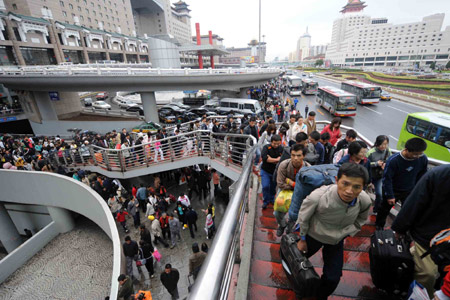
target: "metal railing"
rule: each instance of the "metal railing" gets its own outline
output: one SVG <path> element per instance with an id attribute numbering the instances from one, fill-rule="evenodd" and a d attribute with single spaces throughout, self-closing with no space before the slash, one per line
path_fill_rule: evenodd
<path id="1" fill-rule="evenodd" d="M 83 108 L 82 109 L 82 113 L 86 114 L 99 115 L 111 116 L 118 117 L 132 117 L 144 120 L 144 116 L 142 116 L 137 112 L 130 112 L 122 110 L 115 110 L 101 109 L 90 107 L 85 107 Z"/>
<path id="2" fill-rule="evenodd" d="M 12 67 L 4 67 L 0 68 L 0 76 L 16 76 L 20 77 L 29 76 L 111 76 L 183 76 L 210 75 L 226 75 L 249 74 L 274 73 L 280 73 L 280 69 L 258 68 L 249 68 L 203 69 L 168 69 L 154 68 L 142 66 L 142 67 L 134 65 L 125 67 L 112 65 L 86 65 L 82 66 L 74 65 L 49 65 L 36 67 L 32 66 Z"/>
<path id="3" fill-rule="evenodd" d="M 0 106 L 0 117 L 5 117 L 17 115 L 22 114 L 24 113 L 23 109 L 2 109 Z"/>
<path id="4" fill-rule="evenodd" d="M 108 149 L 92 145 L 83 145 L 75 149 L 70 149 L 60 150 L 49 155 L 49 162 L 56 166 L 62 165 L 68 167 L 79 167 L 89 165 L 94 165 L 109 171 L 124 172 L 137 169 L 150 167 L 157 164 L 174 162 L 192 157 L 203 156 L 207 156 L 213 159 L 222 161 L 225 166 L 233 166 L 241 168 L 242 162 L 246 157 L 251 146 L 256 144 L 256 138 L 247 135 L 214 133 L 204 130 L 198 130 L 185 133 L 163 139 L 155 139 L 147 143 L 119 149 Z"/>

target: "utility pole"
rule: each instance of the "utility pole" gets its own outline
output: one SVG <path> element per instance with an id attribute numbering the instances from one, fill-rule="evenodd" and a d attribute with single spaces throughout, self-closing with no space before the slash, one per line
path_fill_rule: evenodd
<path id="1" fill-rule="evenodd" d="M 261 66 L 261 0 L 259 0 L 259 31 L 258 48 L 258 65 Z"/>

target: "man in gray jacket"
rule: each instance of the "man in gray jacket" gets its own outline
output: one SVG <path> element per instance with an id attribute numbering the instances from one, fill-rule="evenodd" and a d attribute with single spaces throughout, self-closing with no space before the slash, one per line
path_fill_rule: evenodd
<path id="1" fill-rule="evenodd" d="M 361 228 L 367 220 L 371 203 L 369 196 L 363 190 L 369 179 L 367 169 L 358 164 L 350 163 L 345 163 L 339 168 L 336 184 L 318 188 L 305 198 L 300 209 L 297 222 L 300 226 L 300 233 L 301 239 L 298 243 L 298 249 L 310 257 L 323 247 L 322 254 L 324 263 L 319 294 L 317 299 L 322 300 L 331 295 L 338 285 L 342 275 L 343 261 L 343 249 L 344 239 L 348 236 L 354 236 Z"/>
<path id="2" fill-rule="evenodd" d="M 180 223 L 178 219 L 173 217 L 173 214 L 170 214 L 169 217 L 169 224 L 171 236 L 171 240 L 172 246 L 169 248 L 173 249 L 175 247 L 176 243 L 176 239 L 178 236 L 178 241 L 181 242 L 181 237 L 180 233 L 181 227 Z"/>

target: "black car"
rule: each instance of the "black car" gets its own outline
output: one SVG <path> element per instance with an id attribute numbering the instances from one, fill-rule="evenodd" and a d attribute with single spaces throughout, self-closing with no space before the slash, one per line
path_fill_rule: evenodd
<path id="1" fill-rule="evenodd" d="M 127 112 L 139 112 L 139 115 L 142 116 L 144 115 L 144 112 L 142 107 L 140 106 L 131 106 L 126 109 Z"/>
<path id="2" fill-rule="evenodd" d="M 217 115 L 216 112 L 212 111 L 208 111 L 207 109 L 203 108 L 193 108 L 188 111 L 189 112 L 193 113 L 200 117 L 205 116 L 203 115 L 210 116 Z"/>
<path id="3" fill-rule="evenodd" d="M 192 112 L 186 112 L 181 115 L 178 116 L 178 120 L 184 123 L 185 122 L 193 121 L 200 118 L 199 117 L 197 114 L 196 114 Z"/>
<path id="4" fill-rule="evenodd" d="M 161 111 L 169 111 L 174 115 L 180 115 L 187 111 L 186 110 L 179 107 L 175 105 L 165 105 L 161 107 Z"/>

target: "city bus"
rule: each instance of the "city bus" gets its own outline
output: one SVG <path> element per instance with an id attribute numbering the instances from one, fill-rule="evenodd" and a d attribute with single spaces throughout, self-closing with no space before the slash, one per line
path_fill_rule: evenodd
<path id="1" fill-rule="evenodd" d="M 318 83 L 311 79 L 306 78 L 302 79 L 302 90 L 303 94 L 307 95 L 307 94 L 311 95 L 312 94 L 316 94 L 318 90 Z"/>
<path id="2" fill-rule="evenodd" d="M 356 96 L 352 94 L 337 88 L 329 86 L 319 87 L 318 92 L 316 96 L 316 102 L 330 112 L 331 115 L 336 116 L 356 116 L 357 105 L 356 100 Z"/>
<path id="3" fill-rule="evenodd" d="M 416 113 L 412 113 L 407 116 L 402 127 L 397 145 L 397 149 L 400 150 L 404 149 L 405 144 L 410 138 L 419 137 L 425 140 L 427 144 L 427 148 L 425 154 L 429 157 L 443 161 L 450 162 L 450 114 L 441 112 L 420 112 Z"/>
<path id="4" fill-rule="evenodd" d="M 289 91 L 288 92 L 290 96 L 292 96 L 297 95 L 297 96 L 301 95 L 302 82 L 302 78 L 297 76 L 287 76 L 287 82 Z"/>
<path id="5" fill-rule="evenodd" d="M 351 93 L 357 96 L 357 103 L 362 104 L 375 104 L 379 103 L 381 96 L 381 91 L 382 93 L 381 87 L 361 82 L 351 81 L 346 81 L 341 84 L 341 89 Z"/>

